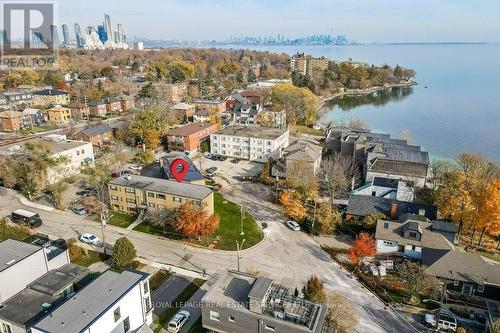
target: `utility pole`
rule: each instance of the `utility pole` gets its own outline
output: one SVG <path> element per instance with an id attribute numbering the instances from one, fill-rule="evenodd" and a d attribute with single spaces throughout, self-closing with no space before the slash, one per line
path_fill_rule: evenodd
<path id="1" fill-rule="evenodd" d="M 102 241 L 103 243 L 103 252 L 106 257 L 106 249 L 105 232 L 105 228 L 109 217 L 109 213 L 107 209 L 105 211 L 100 214 L 101 220 Z"/>
<path id="2" fill-rule="evenodd" d="M 244 236 L 243 223 L 243 213 L 244 213 L 242 204 L 240 204 L 240 216 L 241 230 L 240 235 Z"/>
<path id="3" fill-rule="evenodd" d="M 439 322 L 441 309 L 442 309 L 444 300 L 446 287 L 446 283 L 443 282 L 442 285 L 440 299 L 439 305 L 440 304 L 438 312 L 436 314 L 436 329 L 438 329 Z"/>
<path id="4" fill-rule="evenodd" d="M 236 240 L 237 248 L 237 270 L 239 273 L 240 269 L 240 251 L 242 248 L 245 241 L 245 239 L 243 239 L 241 243 L 241 244 L 237 241 Z"/>

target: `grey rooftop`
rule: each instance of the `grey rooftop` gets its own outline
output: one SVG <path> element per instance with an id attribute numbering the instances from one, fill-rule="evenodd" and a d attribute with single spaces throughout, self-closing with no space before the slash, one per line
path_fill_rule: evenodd
<path id="1" fill-rule="evenodd" d="M 270 128 L 253 127 L 241 126 L 229 126 L 219 130 L 212 135 L 222 135 L 244 137 L 248 137 L 260 139 L 276 139 L 280 137 L 289 130 L 286 129 Z"/>
<path id="2" fill-rule="evenodd" d="M 42 249 L 42 247 L 27 243 L 11 239 L 8 239 L 0 243 L 0 272 L 12 266 Z"/>

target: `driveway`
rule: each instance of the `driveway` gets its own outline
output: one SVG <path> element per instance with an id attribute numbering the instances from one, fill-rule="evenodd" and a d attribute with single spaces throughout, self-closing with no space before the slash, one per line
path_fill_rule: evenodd
<path id="1" fill-rule="evenodd" d="M 151 300 L 154 306 L 153 313 L 158 316 L 167 309 L 177 297 L 191 282 L 192 278 L 179 275 L 173 275 L 158 288 L 151 293 Z"/>
<path id="2" fill-rule="evenodd" d="M 281 208 L 269 202 L 272 192 L 262 185 L 246 182 L 224 187 L 223 193 L 229 200 L 243 204 L 259 223 L 266 222 L 269 226 L 265 231 L 266 239 L 257 246 L 241 252 L 241 270 L 252 272 L 259 272 L 291 288 L 301 288 L 311 274 L 316 274 L 324 283 L 327 289 L 344 293 L 355 305 L 359 313 L 360 321 L 357 328 L 357 332 L 414 332 L 407 323 L 394 312 L 384 308 L 384 304 L 356 280 L 350 277 L 319 246 L 313 239 L 304 233 L 291 231 L 284 224 L 286 219 L 281 212 Z M 236 253 L 194 247 L 168 239 L 108 225 L 106 229 L 106 241 L 113 245 L 117 238 L 127 236 L 135 245 L 138 255 L 150 261 L 177 266 L 185 269 L 201 272 L 205 269 L 208 274 L 215 275 L 219 270 L 236 269 L 237 262 Z M 29 210 L 39 213 L 44 223 L 38 230 L 50 235 L 67 238 L 77 237 L 80 233 L 89 232 L 100 235 L 101 229 L 96 222 L 70 213 L 54 211 L 50 212 L 29 207 Z M 0 193 L 2 200 L 0 216 L 8 215 L 13 210 L 22 207 L 14 191 L 1 188 Z"/>
<path id="3" fill-rule="evenodd" d="M 216 167 L 217 169 L 216 174 L 223 177 L 223 179 L 232 184 L 239 182 L 234 177 L 249 176 L 259 176 L 265 164 L 255 162 L 251 162 L 246 160 L 242 160 L 238 163 L 231 163 L 232 158 L 229 158 L 224 161 L 213 161 L 204 157 L 200 156 L 196 156 L 193 161 L 203 174 L 206 174 L 205 170 L 212 167 Z"/>

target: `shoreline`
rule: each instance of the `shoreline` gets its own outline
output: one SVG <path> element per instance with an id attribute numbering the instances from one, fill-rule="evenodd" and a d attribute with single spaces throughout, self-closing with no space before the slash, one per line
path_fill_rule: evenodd
<path id="1" fill-rule="evenodd" d="M 353 97 L 366 95 L 374 93 L 380 91 L 393 88 L 402 87 L 411 87 L 417 85 L 417 81 L 409 81 L 405 82 L 402 82 L 390 84 L 386 84 L 382 86 L 375 86 L 363 89 L 351 89 L 341 92 L 322 98 L 319 104 L 317 109 L 320 110 L 324 107 L 327 102 L 331 101 L 337 98 L 347 96 L 353 96 Z"/>

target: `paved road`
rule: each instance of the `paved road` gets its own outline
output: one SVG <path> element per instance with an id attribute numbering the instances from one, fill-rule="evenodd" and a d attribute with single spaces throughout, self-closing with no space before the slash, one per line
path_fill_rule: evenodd
<path id="1" fill-rule="evenodd" d="M 266 222 L 270 226 L 265 230 L 266 238 L 260 245 L 242 252 L 241 266 L 244 271 L 260 272 L 292 288 L 300 288 L 311 274 L 316 274 L 329 290 L 342 292 L 356 305 L 360 319 L 357 332 L 413 332 L 409 325 L 398 317 L 393 311 L 385 309 L 383 304 L 357 281 L 346 274 L 319 246 L 313 239 L 301 232 L 293 232 L 284 226 L 285 219 L 279 207 L 269 202 L 271 192 L 261 185 L 252 183 L 240 183 L 224 187 L 223 193 L 228 199 L 244 205 L 254 216 L 258 222 Z M 173 265 L 199 272 L 205 270 L 212 275 L 229 268 L 236 269 L 236 253 L 221 251 L 216 251 L 190 246 L 163 238 L 120 228 L 109 225 L 106 229 L 106 242 L 113 245 L 116 239 L 125 235 L 134 243 L 139 256 L 155 262 Z M 75 237 L 84 232 L 91 232 L 100 236 L 101 229 L 93 219 L 77 216 L 70 212 L 48 212 L 38 209 L 28 208 L 39 213 L 44 222 L 39 231 L 54 236 L 68 238 Z M 13 210 L 22 206 L 12 190 L 0 189 L 0 196 L 2 204 L 0 208 L 0 216 L 8 215 Z"/>

